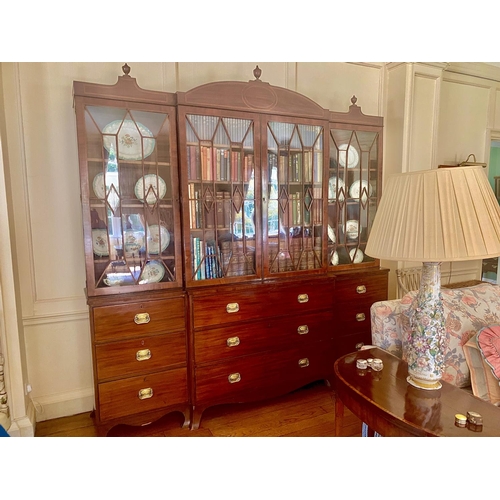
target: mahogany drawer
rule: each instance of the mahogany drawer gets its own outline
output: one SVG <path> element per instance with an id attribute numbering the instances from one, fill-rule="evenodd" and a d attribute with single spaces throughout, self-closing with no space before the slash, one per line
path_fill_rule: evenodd
<path id="1" fill-rule="evenodd" d="M 187 368 L 181 368 L 173 370 L 98 384 L 99 408 L 100 420 L 104 421 L 170 406 L 184 403 L 188 401 L 187 380 Z"/>
<path id="2" fill-rule="evenodd" d="M 388 293 L 388 285 L 387 274 L 382 275 L 368 276 L 361 276 L 344 280 L 338 279 L 335 288 L 336 304 L 340 310 L 344 304 L 348 304 L 353 301 L 370 303 L 370 305 L 375 302 L 381 300 L 386 300 Z"/>
<path id="3" fill-rule="evenodd" d="M 307 282 L 301 285 L 285 285 L 269 287 L 262 285 L 246 292 L 242 291 L 236 292 L 221 292 L 216 294 L 193 297 L 193 314 L 194 328 L 213 326 L 279 316 L 288 315 L 292 310 L 294 314 L 303 314 L 317 310 L 334 308 L 334 288 L 332 282 L 312 283 Z"/>
<path id="4" fill-rule="evenodd" d="M 285 350 L 278 352 L 246 356 L 222 363 L 195 368 L 196 385 L 195 396 L 196 404 L 224 402 L 238 402 L 262 399 L 293 390 L 313 381 L 323 378 L 328 353 L 331 353 L 330 343 L 319 342 L 301 348 Z"/>
<path id="5" fill-rule="evenodd" d="M 93 308 L 94 336 L 95 342 L 100 342 L 140 336 L 145 336 L 156 333 L 177 331 L 185 329 L 185 309 L 184 298 L 179 297 L 171 299 L 155 300 L 144 302 L 138 302 L 98 307 Z"/>
<path id="6" fill-rule="evenodd" d="M 142 373 L 161 370 L 172 365 L 186 364 L 186 336 L 184 331 L 167 334 L 96 345 L 95 349 L 97 373 L 99 380 L 116 377 L 136 375 Z"/>
<path id="7" fill-rule="evenodd" d="M 320 340 L 333 337 L 333 321 L 334 315 L 332 310 L 308 314 L 295 315 L 279 318 L 272 318 L 260 321 L 235 324 L 218 328 L 199 330 L 194 332 L 194 351 L 196 365 L 270 350 L 282 350 L 283 346 L 290 347 L 294 345 L 303 345 Z"/>

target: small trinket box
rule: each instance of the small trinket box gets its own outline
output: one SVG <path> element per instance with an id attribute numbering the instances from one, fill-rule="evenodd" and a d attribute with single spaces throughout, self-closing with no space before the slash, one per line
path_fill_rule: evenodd
<path id="1" fill-rule="evenodd" d="M 467 423 L 467 418 L 465 415 L 461 414 L 456 414 L 455 417 L 455 425 L 459 426 L 460 427 L 465 427 Z"/>
<path id="2" fill-rule="evenodd" d="M 481 415 L 479 413 L 471 411 L 467 411 L 467 420 L 469 424 L 479 425 L 483 425 L 483 419 Z"/>
<path id="3" fill-rule="evenodd" d="M 367 360 L 363 359 L 359 359 L 356 361 L 356 365 L 358 369 L 367 369 L 368 365 Z"/>

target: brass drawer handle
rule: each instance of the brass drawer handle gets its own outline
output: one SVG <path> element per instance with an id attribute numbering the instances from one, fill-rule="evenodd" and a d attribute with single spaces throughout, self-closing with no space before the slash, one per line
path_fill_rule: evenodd
<path id="1" fill-rule="evenodd" d="M 231 303 L 227 304 L 226 309 L 227 312 L 230 313 L 235 313 L 239 311 L 239 305 L 236 301 L 235 303 Z"/>
<path id="2" fill-rule="evenodd" d="M 235 336 L 237 337 L 232 337 L 227 339 L 226 343 L 228 347 L 234 347 L 239 345 L 240 344 L 240 340 L 239 337 Z"/>
<path id="3" fill-rule="evenodd" d="M 304 303 L 308 302 L 309 299 L 308 294 L 299 294 L 298 297 L 298 302 L 300 303 Z"/>
<path id="4" fill-rule="evenodd" d="M 150 317 L 148 313 L 137 313 L 134 318 L 134 322 L 139 325 L 142 324 L 146 324 L 150 322 Z"/>
<path id="5" fill-rule="evenodd" d="M 141 400 L 148 399 L 153 397 L 153 389 L 151 388 L 147 388 L 139 390 L 138 395 L 139 399 Z"/>
<path id="6" fill-rule="evenodd" d="M 241 381 L 241 377 L 240 373 L 233 373 L 228 376 L 228 382 L 232 384 Z"/>
<path id="7" fill-rule="evenodd" d="M 309 332 L 308 325 L 302 325 L 297 328 L 297 331 L 299 335 L 307 334 Z"/>
<path id="8" fill-rule="evenodd" d="M 359 313 L 357 314 L 356 315 L 356 320 L 360 322 L 365 320 L 366 318 L 364 313 Z"/>
<path id="9" fill-rule="evenodd" d="M 144 361 L 150 359 L 152 355 L 150 350 L 148 349 L 145 349 L 137 351 L 136 356 L 136 360 L 139 361 Z"/>
<path id="10" fill-rule="evenodd" d="M 366 293 L 367 290 L 365 285 L 359 285 L 361 286 L 357 286 L 356 291 L 359 295 L 360 294 Z"/>
<path id="11" fill-rule="evenodd" d="M 298 361 L 298 364 L 301 369 L 302 368 L 309 366 L 309 359 L 307 358 L 303 358 Z"/>

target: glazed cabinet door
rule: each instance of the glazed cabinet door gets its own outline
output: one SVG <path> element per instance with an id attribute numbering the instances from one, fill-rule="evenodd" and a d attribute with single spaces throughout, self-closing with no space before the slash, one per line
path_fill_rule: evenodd
<path id="1" fill-rule="evenodd" d="M 184 204 L 185 254 L 186 284 L 190 286 L 245 280 L 254 280 L 260 277 L 260 213 L 259 154 L 255 147 L 256 141 L 256 115 L 226 111 L 179 107 L 179 124 L 181 171 Z"/>
<path id="2" fill-rule="evenodd" d="M 87 290 L 89 295 L 99 295 L 144 289 L 173 288 L 182 285 L 180 243 L 180 225 L 177 170 L 175 107 L 132 103 L 100 99 L 75 97 L 76 104 L 87 272 Z"/>
<path id="3" fill-rule="evenodd" d="M 324 247 L 323 238 L 324 205 L 323 188 L 325 149 L 324 144 L 325 124 L 293 120 L 273 117 L 267 117 L 264 130 L 266 167 L 263 171 L 264 255 L 264 276 L 269 277 L 284 276 L 288 274 L 319 272 L 325 270 L 323 251 Z"/>
<path id="4" fill-rule="evenodd" d="M 375 260 L 364 253 L 379 201 L 381 188 L 381 165 L 382 135 L 380 127 L 356 126 L 347 127 L 343 124 L 330 124 L 329 139 L 328 221 L 327 236 L 329 266 L 338 270 L 345 266 L 366 267 L 374 265 Z"/>

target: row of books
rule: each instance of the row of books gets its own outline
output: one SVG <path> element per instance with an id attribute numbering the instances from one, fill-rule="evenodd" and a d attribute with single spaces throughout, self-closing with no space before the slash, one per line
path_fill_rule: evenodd
<path id="1" fill-rule="evenodd" d="M 201 280 L 255 274 L 255 251 L 248 251 L 244 253 L 242 248 L 230 242 L 225 242 L 221 244 L 222 249 L 213 241 L 205 243 L 203 240 L 197 237 L 192 237 L 192 262 L 193 276 L 195 280 Z"/>
<path id="2" fill-rule="evenodd" d="M 298 192 L 289 194 L 288 207 L 288 223 L 284 222 L 286 226 L 296 226 L 301 225 L 310 226 L 313 219 L 320 219 L 322 207 L 321 200 L 321 188 L 313 188 L 312 192 L 306 189 L 305 193 Z"/>
<path id="3" fill-rule="evenodd" d="M 249 182 L 252 177 L 254 168 L 254 156 L 252 152 L 222 148 L 205 146 L 196 144 L 187 146 L 187 155 L 188 177 L 191 180 Z"/>
<path id="4" fill-rule="evenodd" d="M 232 201 L 230 192 L 225 191 L 217 191 L 215 194 L 215 199 L 212 191 L 207 189 L 203 200 L 199 189 L 196 189 L 194 184 L 189 184 L 190 228 L 197 229 L 203 228 L 207 229 L 220 228 L 231 228 Z"/>
<path id="5" fill-rule="evenodd" d="M 319 183 L 322 181 L 322 175 L 323 151 L 303 151 L 301 152 L 291 152 L 290 155 L 280 152 L 280 155 L 273 152 L 268 152 L 268 163 L 270 170 L 275 167 L 278 177 L 280 183 L 292 182 Z"/>

